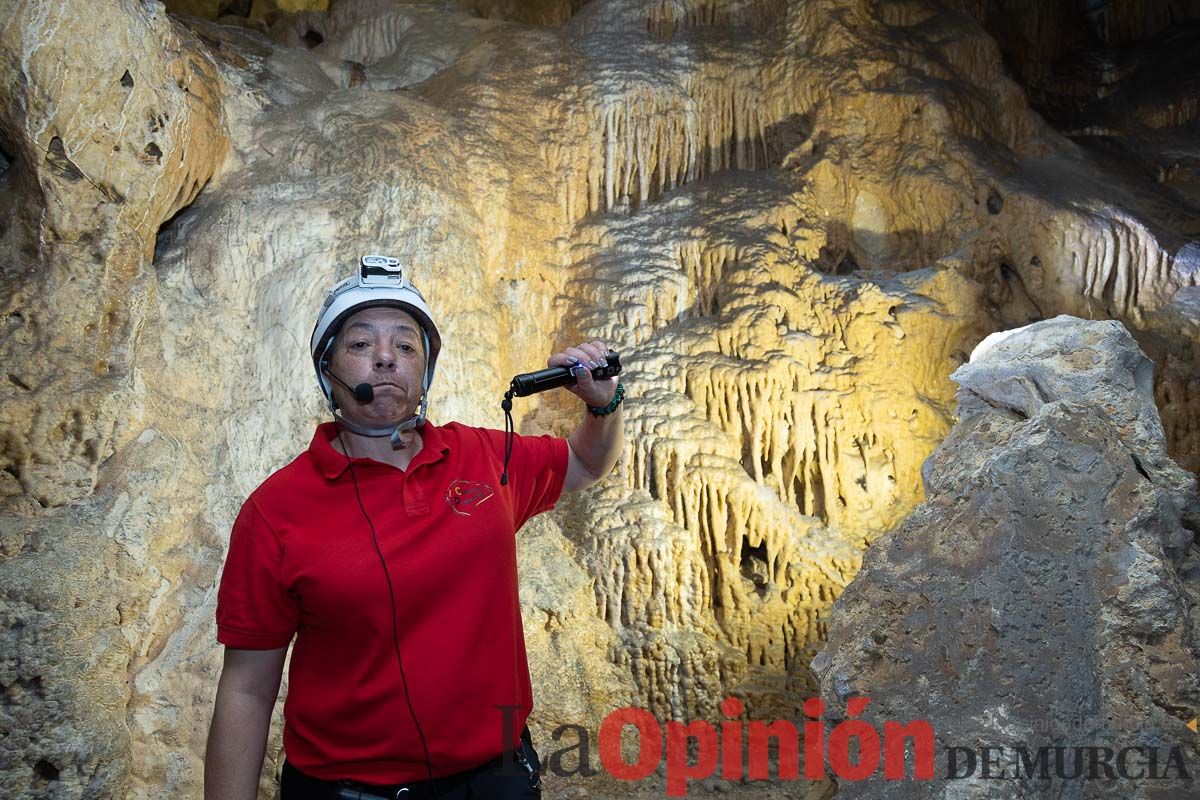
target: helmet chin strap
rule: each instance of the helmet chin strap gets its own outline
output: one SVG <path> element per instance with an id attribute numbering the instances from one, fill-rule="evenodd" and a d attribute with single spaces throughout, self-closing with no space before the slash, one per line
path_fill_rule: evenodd
<path id="1" fill-rule="evenodd" d="M 338 410 L 332 400 L 330 404 L 335 421 L 354 433 L 369 437 L 390 437 L 393 450 L 404 449 L 408 446 L 401 438 L 401 433 L 421 427 L 425 424 L 427 408 L 427 391 L 422 397 L 418 413 L 392 426 L 378 427 L 371 427 L 357 424 L 345 418 Z"/>

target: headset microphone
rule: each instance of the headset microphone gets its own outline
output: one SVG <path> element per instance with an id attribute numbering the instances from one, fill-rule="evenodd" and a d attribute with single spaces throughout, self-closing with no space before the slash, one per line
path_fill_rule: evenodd
<path id="1" fill-rule="evenodd" d="M 400 433 L 424 426 L 428 397 L 427 393 L 423 393 L 420 403 L 420 411 L 418 415 L 409 418 L 398 424 L 376 428 L 353 422 L 334 411 L 335 420 L 343 427 L 362 436 L 375 437 L 390 437 L 392 448 L 398 450 L 408 447 Z M 329 370 L 327 362 L 321 362 L 321 368 L 324 373 L 351 392 L 359 403 L 370 403 L 374 397 L 373 385 L 365 382 L 352 387 Z"/>
<path id="2" fill-rule="evenodd" d="M 359 403 L 368 403 L 372 401 L 374 396 L 373 386 L 369 383 L 364 382 L 352 387 L 336 375 L 326 366 L 324 372 L 335 381 L 351 392 Z"/>

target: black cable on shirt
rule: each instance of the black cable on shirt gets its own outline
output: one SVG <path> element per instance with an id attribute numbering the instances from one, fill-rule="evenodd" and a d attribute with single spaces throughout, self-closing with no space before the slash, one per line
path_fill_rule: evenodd
<path id="1" fill-rule="evenodd" d="M 394 590 L 384 557 L 379 546 L 373 524 L 366 510 L 361 497 L 352 460 L 342 436 L 341 425 L 337 427 L 339 441 L 346 456 L 360 509 L 370 528 L 374 545 L 384 571 L 389 590 L 393 640 L 394 648 L 397 658 L 405 696 L 408 707 L 421 741 L 430 785 L 434 789 L 435 797 L 440 796 L 435 783 L 426 739 L 412 704 L 403 664 L 398 638 L 398 623 L 396 615 L 396 603 Z"/>

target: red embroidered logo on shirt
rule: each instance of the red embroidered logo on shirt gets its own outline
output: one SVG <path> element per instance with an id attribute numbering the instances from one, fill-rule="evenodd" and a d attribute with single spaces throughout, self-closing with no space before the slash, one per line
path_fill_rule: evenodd
<path id="1" fill-rule="evenodd" d="M 471 514 L 471 508 L 482 504 L 494 494 L 494 490 L 488 484 L 460 479 L 456 479 L 449 485 L 446 495 L 446 501 L 455 513 L 466 516 Z"/>

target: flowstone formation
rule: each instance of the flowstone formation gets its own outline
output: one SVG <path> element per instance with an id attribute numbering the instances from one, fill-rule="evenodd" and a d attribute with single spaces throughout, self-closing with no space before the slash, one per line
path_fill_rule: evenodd
<path id="1" fill-rule="evenodd" d="M 541 367 L 550 351 L 598 337 L 623 355 L 628 446 L 614 475 L 521 532 L 523 597 L 540 735 L 565 722 L 595 730 L 605 713 L 632 702 L 664 718 L 712 718 L 725 695 L 741 696 L 752 719 L 794 718 L 814 685 L 807 665 L 827 637 L 829 607 L 859 569 L 863 549 L 924 499 L 920 465 L 953 426 L 954 371 L 986 334 L 1064 313 L 1122 320 L 1159 365 L 1154 388 L 1173 458 L 1200 470 L 1200 429 L 1195 429 L 1200 253 L 1183 204 L 1173 214 L 1044 123 L 1006 73 L 998 46 L 974 17 L 930 1 L 486 0 L 440 5 L 389 0 L 202 2 L 12 0 L 0 9 L 4 336 L 0 348 L 11 391 L 0 400 L 0 575 L 3 646 L 0 652 L 1 795 L 17 797 L 199 797 L 206 730 L 220 661 L 211 618 L 231 521 L 248 492 L 306 445 L 323 412 L 305 346 L 324 291 L 368 251 L 398 256 L 437 313 L 444 340 L 430 417 L 500 427 L 499 397 L 512 374 Z M 581 415 L 575 400 L 550 395 L 517 402 L 520 431 L 568 433 Z M 277 719 L 261 786 L 270 797 L 280 756 Z"/>
<path id="2" fill-rule="evenodd" d="M 1152 392 L 1152 366 L 1120 323 L 1059 317 L 988 339 L 951 377 L 959 383 L 957 424 L 925 464 L 926 500 L 898 527 L 868 548 L 862 570 L 834 605 L 828 643 L 813 663 L 830 716 L 844 718 L 849 698 L 860 695 L 871 701 L 861 718 L 883 731 L 883 721 L 927 720 L 937 736 L 936 767 L 933 781 L 886 781 L 882 776 L 840 784 L 838 797 L 1033 797 L 1157 798 L 1190 796 L 1200 745 L 1185 727 L 1200 702 L 1200 510 L 1195 477 L 1169 459 Z M 959 748 L 955 780 L 947 780 L 949 748 Z M 979 760 L 990 747 L 991 780 Z"/>

